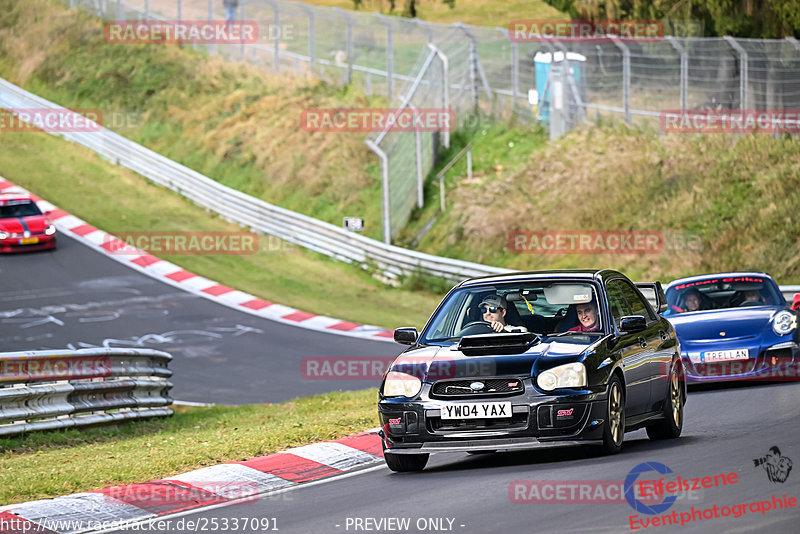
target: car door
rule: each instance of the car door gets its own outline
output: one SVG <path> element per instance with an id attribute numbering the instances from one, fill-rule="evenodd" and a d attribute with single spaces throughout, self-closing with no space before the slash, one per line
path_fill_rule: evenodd
<path id="1" fill-rule="evenodd" d="M 640 315 L 645 317 L 647 324 L 646 329 L 638 333 L 637 340 L 642 349 L 638 358 L 644 370 L 642 378 L 648 382 L 647 390 L 649 399 L 646 403 L 644 412 L 656 410 L 655 405 L 664 399 L 664 389 L 666 385 L 666 375 L 669 371 L 669 361 L 664 362 L 665 357 L 670 361 L 672 352 L 663 350 L 662 346 L 668 335 L 659 317 L 638 290 L 627 280 L 616 280 L 630 308 L 631 315 Z"/>
<path id="2" fill-rule="evenodd" d="M 626 385 L 626 417 L 638 415 L 648 411 L 650 400 L 650 388 L 649 373 L 646 367 L 647 354 L 643 352 L 647 349 L 647 344 L 642 336 L 643 332 L 628 333 L 624 334 L 619 331 L 620 320 L 623 316 L 634 315 L 619 283 L 620 279 L 614 279 L 606 282 L 606 292 L 609 304 L 609 310 L 613 319 L 612 332 L 615 336 L 614 344 L 612 350 L 620 355 L 622 367 Z"/>

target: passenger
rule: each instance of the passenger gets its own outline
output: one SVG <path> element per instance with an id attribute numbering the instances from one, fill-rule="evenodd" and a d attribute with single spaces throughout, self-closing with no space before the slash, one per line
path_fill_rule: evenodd
<path id="1" fill-rule="evenodd" d="M 600 331 L 600 324 L 598 310 L 595 301 L 587 303 L 579 304 L 576 305 L 577 316 L 580 324 L 570 329 L 568 331 L 589 332 Z"/>
<path id="2" fill-rule="evenodd" d="M 702 298 L 700 292 L 696 289 L 688 289 L 685 294 L 685 312 L 691 312 L 698 311 L 703 309 L 701 305 L 702 303 Z"/>
<path id="3" fill-rule="evenodd" d="M 490 295 L 482 300 L 479 306 L 481 312 L 484 320 L 490 323 L 492 329 L 496 332 L 527 332 L 528 330 L 523 326 L 517 326 L 506 324 L 506 318 L 507 303 L 505 297 L 493 295 Z"/>
<path id="4" fill-rule="evenodd" d="M 751 305 L 759 305 L 764 303 L 763 299 L 759 290 L 745 290 L 744 293 L 744 299 L 740 305 L 740 306 Z M 753 304 L 747 304 L 749 303 L 755 303 Z"/>

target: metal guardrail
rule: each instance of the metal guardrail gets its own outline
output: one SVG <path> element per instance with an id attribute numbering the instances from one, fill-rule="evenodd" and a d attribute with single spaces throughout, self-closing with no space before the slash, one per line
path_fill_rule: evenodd
<path id="1" fill-rule="evenodd" d="M 217 213 L 227 220 L 264 233 L 276 236 L 297 245 L 346 262 L 368 267 L 373 265 L 390 278 L 418 272 L 439 276 L 451 280 L 509 272 L 510 270 L 436 256 L 387 245 L 366 237 L 352 233 L 331 224 L 273 205 L 230 188 L 98 125 L 96 131 L 51 133 L 90 149 L 110 161 L 135 172 L 155 183 L 171 189 L 201 206 Z M 67 114 L 69 110 L 26 91 L 0 78 L 0 108 L 13 109 L 48 108 Z"/>
<path id="2" fill-rule="evenodd" d="M 160 416 L 173 415 L 169 393 L 172 386 L 168 365 L 172 358 L 170 354 L 152 349 L 94 348 L 66 352 L 59 350 L 12 352 L 0 353 L 0 436 L 5 437 L 31 431 L 47 430 Z"/>
<path id="3" fill-rule="evenodd" d="M 374 266 L 388 277 L 392 278 L 417 272 L 442 277 L 454 282 L 473 277 L 510 273 L 514 270 L 436 256 L 381 243 L 330 224 L 268 203 L 232 189 L 98 125 L 98 131 L 82 132 L 52 133 L 90 149 L 112 162 L 132 170 L 155 183 L 162 185 L 229 220 L 257 231 L 276 236 L 289 242 L 336 259 L 368 268 Z M 67 113 L 66 109 L 26 91 L 0 78 L 0 108 L 48 108 Z M 782 286 L 781 290 L 790 300 L 794 292 L 800 292 L 800 286 Z"/>

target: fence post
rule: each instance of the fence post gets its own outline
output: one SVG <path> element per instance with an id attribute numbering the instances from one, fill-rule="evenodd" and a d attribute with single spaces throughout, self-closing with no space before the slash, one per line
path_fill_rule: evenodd
<path id="1" fill-rule="evenodd" d="M 280 72 L 280 22 L 280 15 L 277 3 L 273 0 L 265 0 L 269 3 L 273 10 L 274 14 L 275 36 L 274 40 L 273 61 L 273 67 L 276 72 Z"/>
<path id="2" fill-rule="evenodd" d="M 434 36 L 432 29 L 428 23 L 416 17 L 412 19 L 427 35 L 428 43 L 432 43 Z"/>
<path id="3" fill-rule="evenodd" d="M 416 168 L 417 180 L 417 206 L 421 209 L 424 205 L 424 181 L 422 165 L 422 150 L 421 133 L 414 119 L 415 129 L 414 127 L 415 143 Z M 417 108 L 411 104 L 408 105 L 408 107 L 416 117 L 417 112 Z"/>
<path id="4" fill-rule="evenodd" d="M 464 26 L 461 22 L 457 22 L 456 25 L 466 35 L 469 40 L 469 51 L 468 60 L 470 91 L 470 96 L 473 106 L 473 112 L 477 112 L 479 107 L 477 87 L 477 79 L 475 70 L 475 64 L 477 57 L 476 43 L 473 36 Z"/>
<path id="5" fill-rule="evenodd" d="M 393 30 L 391 24 L 385 16 L 379 13 L 375 14 L 379 21 L 385 25 L 387 29 L 387 49 L 386 64 L 387 74 L 388 96 L 389 103 L 391 104 L 393 96 L 393 58 L 394 54 L 393 41 Z"/>
<path id="6" fill-rule="evenodd" d="M 144 6 L 145 12 L 145 21 L 148 21 L 150 18 L 150 5 L 149 0 L 145 0 L 145 8 Z"/>
<path id="7" fill-rule="evenodd" d="M 675 50 L 679 52 L 680 56 L 680 90 L 681 112 L 685 111 L 688 107 L 688 55 L 684 47 L 672 36 L 666 36 L 667 40 Z"/>
<path id="8" fill-rule="evenodd" d="M 208 0 L 208 20 L 209 22 L 213 21 L 214 13 L 214 0 Z M 214 54 L 216 50 L 216 47 L 214 43 L 207 43 L 207 50 L 209 54 Z"/>
<path id="9" fill-rule="evenodd" d="M 731 36 L 725 36 L 723 37 L 739 56 L 739 60 L 740 66 L 739 70 L 740 100 L 740 108 L 742 111 L 749 109 L 748 88 L 748 54 L 740 44 Z"/>
<path id="10" fill-rule="evenodd" d="M 182 0 L 176 0 L 177 15 L 177 19 L 179 22 L 182 21 Z"/>
<path id="11" fill-rule="evenodd" d="M 121 0 L 116 0 L 116 19 L 119 20 L 124 20 L 125 16 L 124 11 L 121 4 Z"/>
<path id="12" fill-rule="evenodd" d="M 442 64 L 442 109 L 449 111 L 449 65 L 447 56 L 432 43 L 428 43 L 428 48 L 435 52 Z M 450 127 L 443 132 L 443 144 L 445 148 L 450 148 L 450 130 L 455 126 L 450 124 Z"/>
<path id="13" fill-rule="evenodd" d="M 630 50 L 617 38 L 613 38 L 612 41 L 623 53 L 623 101 L 624 115 L 626 124 L 631 124 L 630 101 Z"/>
<path id="14" fill-rule="evenodd" d="M 240 45 L 240 60 L 244 62 L 245 60 L 245 41 L 243 35 Z M 246 20 L 246 7 L 244 3 L 240 7 L 239 21 L 243 21 Z M 241 29 L 241 23 L 240 26 Z"/>
<path id="15" fill-rule="evenodd" d="M 347 84 L 352 84 L 353 50 L 352 19 L 345 10 L 334 6 L 335 10 L 340 13 L 346 22 L 346 45 L 347 67 Z"/>
<path id="16" fill-rule="evenodd" d="M 387 155 L 375 142 L 370 139 L 365 139 L 365 143 L 373 152 L 377 154 L 381 161 L 382 177 L 382 214 L 383 236 L 384 243 L 388 245 L 391 244 L 390 211 L 389 196 L 388 163 L 388 159 Z"/>
<path id="17" fill-rule="evenodd" d="M 309 48 L 310 66 L 310 70 L 313 71 L 316 58 L 315 24 L 315 19 L 313 11 L 310 6 L 309 6 L 303 2 L 298 2 L 298 3 L 308 16 L 309 20 Z"/>

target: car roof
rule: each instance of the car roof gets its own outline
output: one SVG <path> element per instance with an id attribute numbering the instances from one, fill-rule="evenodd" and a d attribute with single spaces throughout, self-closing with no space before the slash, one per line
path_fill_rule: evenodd
<path id="1" fill-rule="evenodd" d="M 4 203 L 12 201 L 35 201 L 32 195 L 28 193 L 21 193 L 7 192 L 5 193 L 0 193 L 0 203 Z"/>
<path id="2" fill-rule="evenodd" d="M 712 273 L 682 278 L 671 281 L 665 289 L 671 288 L 673 286 L 678 284 L 706 279 L 710 277 L 728 277 L 751 276 L 755 276 L 764 277 L 772 280 L 772 277 L 768 273 L 756 271 L 738 271 L 736 272 L 730 272 Z"/>
<path id="3" fill-rule="evenodd" d="M 527 280 L 543 280 L 556 278 L 577 280 L 592 281 L 598 278 L 607 278 L 613 275 L 622 276 L 621 274 L 615 271 L 607 269 L 576 269 L 572 270 L 555 270 L 533 271 L 517 272 L 500 275 L 492 275 L 474 278 L 463 281 L 456 287 L 465 287 L 496 283 L 503 283 Z"/>

